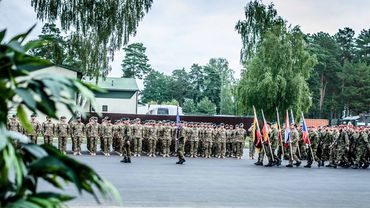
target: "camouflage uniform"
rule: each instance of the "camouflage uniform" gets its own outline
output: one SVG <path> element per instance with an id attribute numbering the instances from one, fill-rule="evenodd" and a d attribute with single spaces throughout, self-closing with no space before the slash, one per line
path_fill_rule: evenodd
<path id="1" fill-rule="evenodd" d="M 44 144 L 48 144 L 52 145 L 53 141 L 54 134 L 55 130 L 54 128 L 55 128 L 54 124 L 53 124 L 50 119 L 49 121 L 45 121 L 42 125 L 42 132 L 44 139 Z"/>
<path id="2" fill-rule="evenodd" d="M 87 140 L 87 142 L 89 149 L 91 155 L 95 155 L 97 150 L 97 142 L 99 138 L 99 130 L 100 126 L 99 123 L 93 122 L 86 124 Z"/>
<path id="3" fill-rule="evenodd" d="M 124 157 L 123 162 L 130 163 L 131 163 L 131 152 L 132 136 L 132 132 L 133 126 L 128 123 L 128 122 L 123 124 L 121 129 L 122 131 L 123 139 L 121 143 L 122 146 L 121 147 L 122 150 L 120 151 L 122 152 Z"/>
<path id="4" fill-rule="evenodd" d="M 225 158 L 226 150 L 226 129 L 224 127 L 220 127 L 222 128 L 219 128 L 217 132 L 218 142 L 219 143 L 218 146 L 218 155 L 217 153 L 218 158 Z"/>
<path id="5" fill-rule="evenodd" d="M 208 128 L 204 130 L 204 138 L 203 142 L 204 152 L 204 156 L 205 158 L 209 158 L 211 157 L 212 147 L 212 143 L 214 135 L 212 127 L 208 127 Z"/>
<path id="6" fill-rule="evenodd" d="M 318 162 L 319 168 L 321 165 L 321 159 L 318 157 L 317 152 L 319 141 L 319 135 L 317 131 L 313 129 L 309 129 L 309 139 L 310 143 L 307 149 L 307 165 L 304 167 L 311 167 L 311 166 L 314 160 Z M 312 156 L 313 154 L 313 158 Z"/>
<path id="7" fill-rule="evenodd" d="M 329 165 L 326 166 L 329 167 L 335 166 L 335 161 L 337 150 L 336 152 L 337 146 L 337 141 L 340 134 L 338 130 L 336 129 L 332 130 L 329 130 L 328 135 L 329 141 L 331 142 L 329 148 Z"/>
<path id="8" fill-rule="evenodd" d="M 294 128 L 291 128 L 290 135 L 290 142 L 291 148 L 290 146 L 291 153 L 290 153 L 291 155 L 289 159 L 289 165 L 288 163 L 287 167 L 293 167 L 293 165 L 295 165 L 298 167 L 301 163 L 297 155 L 298 145 L 299 136 L 299 132 Z M 294 164 L 293 164 L 293 160 L 297 162 Z"/>
<path id="9" fill-rule="evenodd" d="M 20 132 L 18 133 L 23 133 L 23 131 L 22 127 L 19 122 L 16 118 L 14 114 L 13 117 L 14 118 L 11 118 L 7 124 L 7 129 L 11 131 Z M 20 147 L 20 143 L 17 139 L 16 141 L 13 141 L 16 147 L 18 148 Z"/>
<path id="10" fill-rule="evenodd" d="M 40 133 L 41 129 L 41 125 L 38 121 L 34 120 L 30 120 L 32 121 L 30 122 L 32 126 L 34 132 L 32 133 L 30 133 L 26 131 L 25 134 L 25 135 L 29 137 L 32 143 L 37 144 L 37 140 L 38 136 Z"/>
<path id="11" fill-rule="evenodd" d="M 275 152 L 278 146 L 279 141 L 278 138 L 278 131 L 276 127 L 272 127 L 269 132 L 269 144 L 271 147 L 271 151 L 273 152 L 270 152 L 270 148 L 268 148 L 269 158 L 269 164 L 266 166 L 271 166 L 275 164 L 280 164 L 279 158 L 277 157 Z"/>
<path id="12" fill-rule="evenodd" d="M 235 147 L 236 153 L 236 157 L 237 159 L 241 159 L 243 156 L 243 150 L 245 142 L 246 134 L 246 132 L 244 128 L 242 128 L 238 127 L 235 131 L 235 142 L 236 146 Z"/>
<path id="13" fill-rule="evenodd" d="M 341 128 L 340 134 L 337 140 L 337 148 L 335 149 L 336 153 L 335 167 L 340 164 L 341 161 L 344 165 L 345 166 L 349 167 L 348 165 L 348 161 L 347 154 L 349 150 L 349 139 L 346 130 L 342 129 Z"/>
<path id="14" fill-rule="evenodd" d="M 83 139 L 83 138 L 85 135 L 85 125 L 81 122 L 74 122 L 73 124 L 72 122 L 70 129 L 71 127 L 72 145 L 72 150 L 76 156 L 76 154 L 81 154 L 81 146 Z"/>
<path id="15" fill-rule="evenodd" d="M 177 154 L 179 161 L 178 160 L 177 164 L 183 164 L 184 161 L 185 163 L 184 151 L 186 140 L 186 130 L 183 126 L 179 129 L 181 130 L 177 133 L 179 134 L 178 137 L 177 145 Z"/>
<path id="16" fill-rule="evenodd" d="M 233 131 L 232 127 L 233 126 L 229 127 L 230 128 L 226 130 L 226 156 L 229 157 L 233 157 L 235 156 L 234 151 L 233 144 L 235 139 L 234 138 L 234 129 Z"/>
<path id="17" fill-rule="evenodd" d="M 163 141 L 162 139 L 163 147 L 163 157 L 170 157 L 170 148 L 172 137 L 171 132 L 172 134 L 172 127 L 170 126 L 165 126 L 163 129 Z"/>
<path id="18" fill-rule="evenodd" d="M 150 126 L 148 129 L 148 133 L 149 149 L 149 157 L 155 157 L 156 155 L 156 144 L 158 140 L 158 130 L 156 126 Z"/>
<path id="19" fill-rule="evenodd" d="M 190 156 L 193 157 L 197 157 L 198 148 L 199 136 L 199 130 L 198 128 L 194 126 L 194 127 L 189 129 L 190 133 L 189 139 L 190 143 Z"/>
<path id="20" fill-rule="evenodd" d="M 102 136 L 103 136 L 102 145 L 102 150 L 105 156 L 110 156 L 112 137 L 113 139 L 113 125 L 110 123 L 106 123 L 105 125 L 101 126 Z"/>
<path id="21" fill-rule="evenodd" d="M 134 143 L 134 156 L 140 156 L 140 155 L 142 151 L 143 132 L 143 126 L 140 124 L 134 124 L 132 127 L 132 132 Z"/>
<path id="22" fill-rule="evenodd" d="M 122 127 L 120 123 L 113 125 L 112 129 L 113 133 L 113 140 L 112 147 L 113 145 L 113 150 L 122 156 L 122 148 L 121 150 L 123 137 L 122 131 Z"/>
<path id="23" fill-rule="evenodd" d="M 70 133 L 70 127 L 68 123 L 64 122 L 59 122 L 61 123 L 56 124 L 56 134 L 58 138 L 58 148 L 61 152 L 66 153 L 67 139 Z"/>

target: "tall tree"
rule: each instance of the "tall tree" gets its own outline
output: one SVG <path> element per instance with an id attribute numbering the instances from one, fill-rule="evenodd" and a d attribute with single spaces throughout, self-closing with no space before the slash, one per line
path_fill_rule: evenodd
<path id="1" fill-rule="evenodd" d="M 366 65 L 366 63 L 351 63 L 346 61 L 343 66 L 342 70 L 339 74 L 342 80 L 343 86 L 342 96 L 346 110 L 348 110 L 350 114 L 353 113 L 357 115 L 360 113 L 367 112 L 370 108 L 370 66 Z"/>
<path id="2" fill-rule="evenodd" d="M 355 34 L 354 30 L 348 27 L 344 27 L 346 28 L 341 29 L 335 34 L 335 38 L 337 41 L 339 45 L 340 49 L 340 56 L 341 64 L 344 64 L 345 61 L 353 61 L 355 57 L 355 40 L 354 36 Z"/>
<path id="3" fill-rule="evenodd" d="M 190 69 L 189 76 L 190 83 L 190 87 L 191 89 L 188 88 L 188 94 L 187 96 L 192 99 L 193 99 L 193 102 L 198 103 L 204 97 L 205 85 L 204 86 L 205 79 L 205 75 L 204 68 L 201 66 L 197 64 L 193 64 Z"/>
<path id="4" fill-rule="evenodd" d="M 249 2 L 245 7 L 245 20 L 239 20 L 235 27 L 237 31 L 241 36 L 243 46 L 241 50 L 240 57 L 241 62 L 244 63 L 253 57 L 256 51 L 258 45 L 260 41 L 262 41 L 264 33 L 273 26 L 280 25 L 284 25 L 284 20 L 279 16 L 278 16 L 273 3 L 267 6 L 263 4 L 261 0 L 255 0 Z"/>
<path id="5" fill-rule="evenodd" d="M 252 60 L 247 64 L 248 68 L 242 75 L 241 79 L 238 85 L 238 98 L 242 108 L 249 109 L 253 106 L 260 109 L 264 109 L 267 118 L 274 118 L 276 106 L 281 110 L 292 109 L 298 115 L 302 112 L 306 112 L 311 105 L 310 94 L 307 82 L 310 72 L 316 63 L 316 59 L 308 53 L 303 38 L 303 33 L 297 27 L 284 31 L 272 29 L 271 31 L 264 34 L 263 40 L 258 47 L 256 54 Z"/>
<path id="6" fill-rule="evenodd" d="M 327 118 L 331 118 L 335 112 L 337 103 L 335 103 L 336 99 L 334 99 L 335 95 L 340 92 L 340 85 L 338 84 L 339 78 L 337 74 L 341 69 L 340 60 L 339 62 L 338 56 L 340 52 L 339 46 L 334 38 L 327 33 L 319 32 L 308 37 L 309 46 L 309 51 L 316 56 L 318 62 L 314 69 L 313 73 L 311 75 L 309 80 L 309 84 L 312 94 L 312 99 L 313 103 L 312 107 L 310 111 L 310 116 L 319 118 L 323 117 Z"/>
<path id="7" fill-rule="evenodd" d="M 33 55 L 33 56 L 37 56 L 42 58 L 47 59 L 56 64 L 63 64 L 65 60 L 67 44 L 58 27 L 53 23 L 47 23 L 43 26 L 42 30 L 42 34 L 38 36 L 38 40 L 46 43 L 41 47 L 37 48 L 35 48 L 29 53 Z"/>
<path id="8" fill-rule="evenodd" d="M 233 86 L 230 84 L 226 84 L 221 87 L 220 99 L 221 97 L 220 108 L 220 114 L 225 115 L 235 115 L 235 99 L 232 90 Z"/>
<path id="9" fill-rule="evenodd" d="M 31 6 L 34 7 L 38 19 L 49 22 L 59 21 L 63 31 L 70 33 L 71 44 L 72 50 L 81 58 L 81 70 L 88 73 L 92 77 L 106 76 L 111 69 L 110 62 L 114 56 L 114 52 L 128 43 L 129 37 L 135 34 L 140 21 L 151 7 L 153 0 L 121 0 L 111 1 L 61 0 L 31 0 Z"/>
<path id="10" fill-rule="evenodd" d="M 157 103 L 161 103 L 166 101 L 170 101 L 173 99 L 172 98 L 169 91 L 170 85 L 171 80 L 169 76 L 164 75 L 164 74 L 154 70 L 152 70 L 144 79 L 144 89 L 141 93 L 142 97 L 142 101 L 147 103 L 151 101 L 155 101 Z"/>
<path id="11" fill-rule="evenodd" d="M 358 37 L 357 36 L 356 43 L 358 58 L 359 60 L 368 64 L 369 66 L 370 64 L 370 29 L 366 30 L 362 30 Z"/>
<path id="12" fill-rule="evenodd" d="M 208 64 L 204 67 L 205 75 L 205 79 L 204 83 L 205 87 L 204 96 L 208 97 L 217 107 L 217 113 L 220 113 L 221 110 L 220 105 L 223 98 L 221 96 L 222 86 L 231 84 L 234 80 L 233 75 L 233 70 L 229 68 L 229 64 L 227 60 L 223 58 L 214 58 L 210 59 Z"/>
<path id="13" fill-rule="evenodd" d="M 197 112 L 205 114 L 213 115 L 216 114 L 216 105 L 209 99 L 207 98 L 209 97 L 204 97 L 197 105 Z"/>
<path id="14" fill-rule="evenodd" d="M 170 84 L 168 89 L 166 89 L 170 92 L 171 98 L 177 100 L 181 106 L 183 105 L 184 101 L 185 98 L 188 93 L 187 92 L 190 85 L 189 80 L 189 75 L 185 70 L 184 68 L 182 69 L 177 69 L 172 72 L 172 76 L 170 78 Z"/>
<path id="15" fill-rule="evenodd" d="M 133 43 L 124 48 L 123 48 L 125 52 L 125 57 L 122 62 L 122 66 L 123 76 L 121 77 L 132 78 L 137 78 L 141 79 L 152 70 L 149 63 L 148 64 L 149 59 L 145 53 L 146 49 L 142 43 Z"/>

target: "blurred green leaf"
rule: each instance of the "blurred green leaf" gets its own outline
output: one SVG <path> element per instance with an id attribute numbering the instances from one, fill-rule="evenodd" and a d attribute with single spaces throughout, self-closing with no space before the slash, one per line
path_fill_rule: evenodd
<path id="1" fill-rule="evenodd" d="M 19 34 L 13 37 L 10 41 L 19 41 L 21 44 L 25 39 L 31 32 L 35 27 L 36 25 L 35 23 L 31 28 L 24 33 Z"/>
<path id="2" fill-rule="evenodd" d="M 22 146 L 24 150 L 28 152 L 33 155 L 33 156 L 37 158 L 41 158 L 47 156 L 47 152 L 38 145 L 32 144 L 23 144 Z"/>
<path id="3" fill-rule="evenodd" d="M 17 116 L 22 126 L 26 131 L 30 133 L 34 133 L 34 130 L 31 123 L 30 122 L 27 117 L 27 114 L 24 109 L 22 104 L 20 104 L 17 109 Z"/>
<path id="4" fill-rule="evenodd" d="M 4 30 L 0 31 L 0 44 L 2 42 L 5 36 L 6 32 L 5 28 Z"/>
<path id="5" fill-rule="evenodd" d="M 35 109 L 36 107 L 36 101 L 35 101 L 33 96 L 31 92 L 30 93 L 29 89 L 25 88 L 19 88 L 15 89 L 16 93 L 22 98 L 24 103 L 26 104 L 29 109 Z"/>
<path id="6" fill-rule="evenodd" d="M 11 48 L 15 51 L 20 52 L 18 53 L 23 53 L 25 52 L 24 48 L 21 44 L 20 42 L 16 41 L 12 41 L 8 43 L 7 46 Z"/>

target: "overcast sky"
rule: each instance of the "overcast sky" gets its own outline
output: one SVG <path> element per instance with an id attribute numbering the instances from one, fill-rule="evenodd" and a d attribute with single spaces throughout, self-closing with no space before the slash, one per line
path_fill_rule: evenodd
<path id="1" fill-rule="evenodd" d="M 241 46 L 240 36 L 235 32 L 234 27 L 237 21 L 244 18 L 244 7 L 250 0 L 155 0 L 152 7 L 139 26 L 136 37 L 131 38 L 130 43 L 141 42 L 147 47 L 147 54 L 154 69 L 169 74 L 172 70 L 185 67 L 187 69 L 194 63 L 205 65 L 211 57 L 222 57 L 228 60 L 232 69 L 236 72 L 235 76 L 239 77 L 240 68 L 242 67 L 239 63 L 239 54 Z M 353 28 L 357 34 L 363 29 L 370 29 L 370 0 L 275 0 L 274 3 L 279 15 L 293 25 L 300 25 L 302 30 L 307 33 L 312 33 L 323 31 L 333 34 L 337 32 L 338 28 L 349 27 Z M 36 20 L 36 16 L 28 0 L 2 0 L 0 4 L 0 29 L 7 28 L 10 35 L 25 31 L 35 23 L 39 23 L 31 36 L 36 37 L 41 31 L 42 23 Z M 113 69 L 109 76 L 121 76 L 120 65 L 125 53 L 121 51 L 116 53 L 115 60 L 112 64 Z M 263 0 L 266 4 L 272 2 Z"/>

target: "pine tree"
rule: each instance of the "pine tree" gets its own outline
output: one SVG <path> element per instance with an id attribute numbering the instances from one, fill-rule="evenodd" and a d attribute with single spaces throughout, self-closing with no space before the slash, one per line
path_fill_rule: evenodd
<path id="1" fill-rule="evenodd" d="M 145 53 L 146 49 L 142 43 L 133 43 L 124 48 L 124 50 L 126 54 L 121 66 L 122 66 L 123 76 L 121 77 L 130 78 L 137 78 L 141 79 L 152 70 L 150 64 L 148 63 L 149 59 Z"/>

